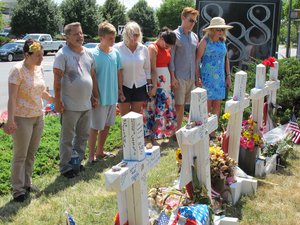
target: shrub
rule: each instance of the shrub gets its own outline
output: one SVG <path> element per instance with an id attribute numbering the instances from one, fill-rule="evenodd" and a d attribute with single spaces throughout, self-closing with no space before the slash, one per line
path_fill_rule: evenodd
<path id="1" fill-rule="evenodd" d="M 8 37 L 0 36 L 0 46 L 2 46 L 2 45 L 7 43 L 11 41 L 12 40 Z"/>

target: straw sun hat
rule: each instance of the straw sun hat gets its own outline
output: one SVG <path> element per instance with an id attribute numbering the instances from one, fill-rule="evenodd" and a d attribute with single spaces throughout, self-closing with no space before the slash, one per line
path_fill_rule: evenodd
<path id="1" fill-rule="evenodd" d="M 210 24 L 209 26 L 202 30 L 204 31 L 208 31 L 209 29 L 216 28 L 220 28 L 229 29 L 233 28 L 233 26 L 227 25 L 225 24 L 225 20 L 223 18 L 219 17 L 215 17 L 211 19 Z"/>

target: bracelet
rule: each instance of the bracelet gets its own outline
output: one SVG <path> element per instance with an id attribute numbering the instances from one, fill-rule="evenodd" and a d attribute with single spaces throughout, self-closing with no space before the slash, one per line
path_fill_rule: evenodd
<path id="1" fill-rule="evenodd" d="M 231 77 L 231 74 L 227 74 L 226 77 Z"/>

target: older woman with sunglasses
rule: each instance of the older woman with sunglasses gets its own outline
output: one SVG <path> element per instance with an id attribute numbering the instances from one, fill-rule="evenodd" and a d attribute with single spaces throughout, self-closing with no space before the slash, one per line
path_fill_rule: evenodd
<path id="1" fill-rule="evenodd" d="M 142 39 L 142 34 L 140 26 L 134 21 L 130 21 L 125 25 L 123 33 L 123 41 L 115 45 L 115 48 L 119 51 L 121 58 L 121 65 L 122 77 L 120 77 L 119 82 L 120 82 L 119 87 L 122 86 L 123 92 L 119 91 L 119 104 L 118 104 L 121 114 L 124 115 L 131 111 L 139 113 L 142 113 L 142 107 L 143 103 L 147 100 L 148 96 L 146 88 L 147 82 L 151 83 L 151 72 L 150 59 L 147 47 L 141 43 Z"/>
<path id="2" fill-rule="evenodd" d="M 27 192 L 33 191 L 37 191 L 36 187 L 32 185 L 32 174 L 35 154 L 38 149 L 44 125 L 43 104 L 42 99 L 53 102 L 54 100 L 46 90 L 44 79 L 44 73 L 41 65 L 43 58 L 43 49 L 40 43 L 31 39 L 25 41 L 25 43 L 23 48 L 25 59 L 21 62 L 15 65 L 10 72 L 8 81 L 9 85 L 8 118 L 5 131 L 13 136 L 13 153 L 11 177 L 14 201 L 18 202 L 22 202 L 28 197 Z"/>
<path id="3" fill-rule="evenodd" d="M 231 85 L 230 69 L 225 42 L 226 40 L 226 34 L 227 30 L 232 28 L 232 26 L 226 25 L 224 19 L 220 17 L 214 17 L 210 22 L 209 26 L 202 30 L 206 33 L 199 44 L 197 52 L 196 63 L 196 74 L 200 79 L 202 83 L 202 87 L 207 90 L 208 103 L 208 112 L 215 114 L 219 117 L 220 116 L 221 100 L 225 98 L 226 86 L 228 89 Z M 214 134 L 210 135 L 214 137 Z"/>

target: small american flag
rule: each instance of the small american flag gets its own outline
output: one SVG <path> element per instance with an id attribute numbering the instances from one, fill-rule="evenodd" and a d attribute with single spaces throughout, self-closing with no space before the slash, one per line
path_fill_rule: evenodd
<path id="1" fill-rule="evenodd" d="M 157 222 L 156 225 L 167 225 L 169 221 L 169 218 L 163 210 L 159 217 Z"/>
<path id="2" fill-rule="evenodd" d="M 66 221 L 66 225 L 76 225 L 76 223 L 72 217 L 71 214 L 70 214 L 67 212 L 65 212 L 66 216 L 67 216 Z"/>
<path id="3" fill-rule="evenodd" d="M 212 188 L 211 189 L 211 196 L 212 198 L 216 198 L 220 197 L 220 193 L 219 193 Z"/>
<path id="4" fill-rule="evenodd" d="M 292 135 L 292 141 L 296 144 L 298 144 L 300 141 L 300 131 L 299 126 L 297 122 L 297 119 L 294 112 L 293 112 L 290 120 L 286 129 L 286 131 L 289 131 Z"/>

